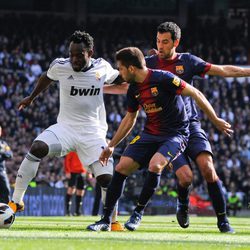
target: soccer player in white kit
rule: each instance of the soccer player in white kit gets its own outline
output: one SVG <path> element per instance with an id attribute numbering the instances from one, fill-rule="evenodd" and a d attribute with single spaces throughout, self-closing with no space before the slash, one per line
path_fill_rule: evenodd
<path id="1" fill-rule="evenodd" d="M 57 123 L 44 130 L 34 141 L 29 151 L 21 164 L 17 174 L 15 187 L 12 200 L 9 204 L 15 212 L 24 210 L 23 197 L 29 183 L 36 175 L 41 159 L 46 156 L 53 156 L 60 157 L 65 155 L 71 151 L 76 151 L 83 165 L 87 167 L 89 171 L 93 173 L 102 188 L 102 200 L 105 202 L 107 187 L 111 180 L 113 173 L 113 159 L 109 160 L 108 167 L 102 167 L 98 159 L 103 149 L 107 146 L 106 139 L 107 128 L 105 107 L 103 97 L 103 87 L 105 83 L 113 83 L 119 76 L 119 72 L 113 68 L 108 62 L 101 58 L 97 59 L 92 59 L 94 42 L 93 39 L 87 32 L 75 31 L 70 38 L 69 54 L 69 58 L 57 58 L 51 64 L 47 72 L 42 75 L 30 96 L 23 99 L 19 105 L 19 109 L 25 108 L 31 104 L 37 95 L 47 88 L 54 81 L 59 81 L 60 91 L 60 103 L 59 114 L 57 118 Z M 114 228 L 119 229 L 119 222 L 116 222 L 116 213 L 114 213 L 113 224 L 114 222 Z"/>

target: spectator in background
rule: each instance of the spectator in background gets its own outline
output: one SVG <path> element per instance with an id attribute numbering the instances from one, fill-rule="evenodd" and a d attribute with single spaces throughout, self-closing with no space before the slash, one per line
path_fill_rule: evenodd
<path id="1" fill-rule="evenodd" d="M 42 69 L 40 65 L 39 65 L 37 60 L 34 60 L 34 62 L 31 66 L 30 69 L 33 75 L 37 77 L 41 75 L 42 73 Z"/>
<path id="2" fill-rule="evenodd" d="M 7 143 L 3 140 L 1 138 L 2 132 L 2 128 L 0 125 L 0 202 L 8 204 L 10 197 L 10 187 L 9 182 L 6 171 L 5 162 L 6 159 L 9 159 L 13 157 L 13 154 L 10 148 Z"/>
<path id="3" fill-rule="evenodd" d="M 234 217 L 235 215 L 236 217 L 237 212 L 241 210 L 242 206 L 242 203 L 240 198 L 235 191 L 232 191 L 228 196 L 227 202 L 228 200 L 227 209 L 227 213 L 229 217 L 231 214 L 231 210 Z"/>
<path id="4" fill-rule="evenodd" d="M 75 199 L 75 213 L 73 213 L 73 215 L 78 216 L 82 214 L 82 201 L 85 191 L 85 179 L 87 171 L 86 170 L 83 165 L 80 161 L 78 157 L 76 152 L 71 152 L 65 157 L 64 166 L 66 177 L 68 181 L 68 186 L 66 195 L 65 200 L 65 209 L 66 215 L 70 216 L 71 214 L 72 197 L 75 193 L 76 194 Z"/>

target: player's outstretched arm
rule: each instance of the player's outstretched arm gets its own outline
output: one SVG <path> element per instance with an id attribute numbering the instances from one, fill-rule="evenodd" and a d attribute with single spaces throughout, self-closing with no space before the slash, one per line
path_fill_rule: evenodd
<path id="1" fill-rule="evenodd" d="M 218 65 L 212 64 L 211 67 L 207 73 L 208 75 L 212 75 L 226 77 L 245 77 L 250 76 L 250 68 L 245 68 L 237 66 L 229 65 Z"/>
<path id="2" fill-rule="evenodd" d="M 24 98 L 18 105 L 18 109 L 20 110 L 24 108 L 25 108 L 31 104 L 37 95 L 38 95 L 50 85 L 52 81 L 49 77 L 48 79 L 46 72 L 40 76 L 40 77 L 34 89 L 31 94 L 27 97 Z"/>
<path id="3" fill-rule="evenodd" d="M 128 83 L 124 82 L 125 83 L 117 84 L 107 84 L 103 86 L 103 93 L 108 94 L 127 94 L 127 92 L 129 85 Z"/>
<path id="4" fill-rule="evenodd" d="M 104 148 L 99 158 L 100 163 L 103 165 L 107 165 L 108 160 L 109 158 L 112 154 L 114 150 L 114 147 L 118 145 L 130 132 L 133 128 L 135 124 L 137 116 L 138 116 L 138 111 L 132 113 L 131 112 L 127 112 L 126 116 L 123 119 L 117 131 L 114 136 L 111 140 L 106 148 Z"/>
<path id="5" fill-rule="evenodd" d="M 215 111 L 207 99 L 199 90 L 188 84 L 186 84 L 186 86 L 183 90 L 181 94 L 183 95 L 190 96 L 196 101 L 196 103 L 203 112 L 207 115 L 209 119 L 217 128 L 219 130 L 228 136 L 232 136 L 231 135 L 233 132 L 234 131 L 230 129 L 231 127 L 231 125 L 229 123 L 222 119 L 217 116 Z"/>

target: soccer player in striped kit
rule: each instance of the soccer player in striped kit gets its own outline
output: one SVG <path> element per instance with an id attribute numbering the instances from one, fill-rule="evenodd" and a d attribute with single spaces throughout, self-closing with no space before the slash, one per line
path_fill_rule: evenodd
<path id="1" fill-rule="evenodd" d="M 87 227 L 88 230 L 97 231 L 110 231 L 111 219 L 114 207 L 122 193 L 127 177 L 137 169 L 148 166 L 148 172 L 139 201 L 143 204 L 151 198 L 159 184 L 161 172 L 166 167 L 171 169 L 171 163 L 175 159 L 183 152 L 186 146 L 189 134 L 189 120 L 182 97 L 179 95 L 190 96 L 194 98 L 199 107 L 204 111 L 215 126 L 226 134 L 232 133 L 230 125 L 222 119 L 218 118 L 212 107 L 202 93 L 170 72 L 158 70 L 153 70 L 146 67 L 146 63 L 142 53 L 138 48 L 132 47 L 128 47 L 117 52 L 116 57 L 117 62 L 120 73 L 124 80 L 130 84 L 127 94 L 127 100 L 128 110 L 119 127 L 116 133 L 102 153 L 100 157 L 100 162 L 104 165 L 106 165 L 116 146 L 126 137 L 135 125 L 140 106 L 144 109 L 147 117 L 143 132 L 134 138 L 125 150 L 116 168 L 111 183 L 108 188 L 107 197 L 104 208 L 104 214 L 101 220 Z"/>
<path id="2" fill-rule="evenodd" d="M 235 233 L 230 224 L 226 214 L 226 203 L 222 189 L 222 185 L 214 167 L 213 160 L 213 155 L 210 144 L 205 132 L 201 127 L 201 125 L 194 100 L 186 96 L 183 98 L 190 123 L 189 129 L 190 134 L 185 154 L 180 155 L 172 164 L 178 180 L 177 189 L 178 193 L 177 212 L 177 219 L 180 226 L 186 229 L 189 225 L 188 207 L 189 201 L 189 196 L 193 175 L 186 157 L 190 157 L 197 165 L 207 183 L 208 192 L 213 205 L 214 210 L 217 217 L 217 225 L 221 233 Z M 192 85 L 194 76 L 198 76 L 203 77 L 205 74 L 226 77 L 237 77 L 250 76 L 250 69 L 231 65 L 217 65 L 206 62 L 200 58 L 189 53 L 177 53 L 176 50 L 180 42 L 181 34 L 181 30 L 179 26 L 172 22 L 164 22 L 158 26 L 156 39 L 158 51 L 153 50 L 153 55 L 146 58 L 146 64 L 148 68 L 166 70 L 171 72 Z M 136 223 L 133 223 L 135 215 L 132 215 L 131 220 L 125 225 L 132 229 L 136 227 Z M 146 204 L 139 204 L 135 209 L 136 212 L 142 214 Z"/>

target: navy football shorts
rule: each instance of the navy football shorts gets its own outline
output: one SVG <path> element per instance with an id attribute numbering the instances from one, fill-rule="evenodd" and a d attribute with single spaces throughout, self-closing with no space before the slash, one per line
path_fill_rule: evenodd
<path id="1" fill-rule="evenodd" d="M 199 133 L 198 131 L 194 133 L 190 134 L 189 141 L 188 139 L 188 144 L 186 150 L 186 154 L 194 161 L 200 153 L 204 152 L 208 152 L 212 157 L 213 155 L 210 143 L 208 140 L 208 139 L 204 130 L 200 129 Z"/>
<path id="2" fill-rule="evenodd" d="M 190 165 L 188 158 L 189 157 L 195 162 L 196 159 L 199 154 L 203 152 L 206 152 L 213 156 L 211 146 L 205 133 L 204 130 L 200 129 L 198 129 L 200 130 L 195 132 L 191 134 L 190 134 L 187 146 L 184 154 L 181 154 L 178 158 L 173 161 L 173 168 L 175 173 L 180 167 L 182 167 L 184 165 Z"/>
<path id="3" fill-rule="evenodd" d="M 185 149 L 187 141 L 185 136 L 175 135 L 177 136 L 159 136 L 148 134 L 143 132 L 141 135 L 135 137 L 126 148 L 124 152 L 123 151 L 123 156 L 130 157 L 140 165 L 140 169 L 148 166 L 151 159 L 156 152 L 158 152 L 165 156 L 168 160 L 170 162 L 183 152 Z"/>

